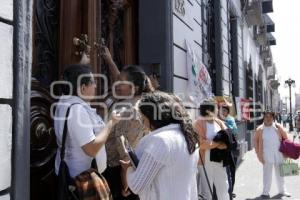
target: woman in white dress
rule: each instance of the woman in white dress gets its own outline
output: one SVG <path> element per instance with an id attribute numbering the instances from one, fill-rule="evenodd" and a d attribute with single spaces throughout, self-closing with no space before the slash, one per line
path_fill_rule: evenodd
<path id="1" fill-rule="evenodd" d="M 262 196 L 261 194 L 262 199 L 269 199 L 270 197 L 269 193 L 271 188 L 273 167 L 274 167 L 277 184 L 279 192 L 279 196 L 285 196 L 290 197 L 290 194 L 286 190 L 284 181 L 284 177 L 280 176 L 280 166 L 284 161 L 283 154 L 279 150 L 281 140 L 287 139 L 287 134 L 281 125 L 275 122 L 274 121 L 275 117 L 275 113 L 271 111 L 265 111 L 264 114 L 263 123 L 256 130 L 254 138 L 254 145 L 258 160 L 263 164 L 263 191 Z"/>
<path id="2" fill-rule="evenodd" d="M 197 186 L 196 181 L 197 165 L 199 154 L 197 147 L 198 139 L 197 135 L 193 130 L 191 121 L 183 106 L 179 103 L 177 99 L 172 96 L 162 92 L 156 92 L 145 95 L 143 95 L 139 104 L 139 109 L 144 119 L 145 126 L 149 128 L 151 132 L 142 138 L 136 148 L 136 153 L 139 160 L 139 164 L 135 170 L 129 162 L 121 161 L 123 169 L 127 171 L 127 180 L 130 190 L 139 196 L 141 200 L 197 200 Z"/>

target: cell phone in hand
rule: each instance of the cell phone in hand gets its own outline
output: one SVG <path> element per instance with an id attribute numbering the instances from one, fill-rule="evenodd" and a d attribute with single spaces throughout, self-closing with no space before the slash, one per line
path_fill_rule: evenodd
<path id="1" fill-rule="evenodd" d="M 131 162 L 133 167 L 136 169 L 138 165 L 139 161 L 139 160 L 133 149 L 128 142 L 128 140 L 122 135 L 121 134 L 120 138 L 124 152 L 127 153 L 129 158 Z"/>
<path id="2" fill-rule="evenodd" d="M 119 108 L 121 109 L 116 109 L 111 112 L 115 115 L 113 116 L 115 116 L 119 118 L 122 118 L 123 114 L 126 110 L 126 108 L 124 107 Z"/>
<path id="3" fill-rule="evenodd" d="M 133 108 L 129 108 L 124 106 L 119 108 L 118 108 L 114 111 L 116 115 L 120 117 L 123 120 L 130 120 L 134 119 L 134 112 Z"/>

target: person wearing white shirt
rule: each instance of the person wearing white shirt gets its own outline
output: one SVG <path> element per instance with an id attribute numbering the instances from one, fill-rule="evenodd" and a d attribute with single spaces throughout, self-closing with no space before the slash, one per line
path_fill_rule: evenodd
<path id="1" fill-rule="evenodd" d="M 284 177 L 280 176 L 280 164 L 284 162 L 283 154 L 279 151 L 280 143 L 282 139 L 287 139 L 287 135 L 282 126 L 274 122 L 275 117 L 275 113 L 268 110 L 264 112 L 263 123 L 256 130 L 254 138 L 254 143 L 255 149 L 258 159 L 263 165 L 263 191 L 262 196 L 261 194 L 262 199 L 269 199 L 270 197 L 269 193 L 271 188 L 273 167 L 274 167 L 277 184 L 280 196 L 285 196 L 289 197 L 291 196 L 286 190 L 284 181 Z"/>
<path id="2" fill-rule="evenodd" d="M 104 146 L 113 125 L 119 121 L 115 114 L 106 126 L 100 116 L 98 116 L 95 109 L 91 108 L 90 103 L 95 94 L 96 85 L 89 65 L 77 64 L 68 67 L 64 72 L 63 77 L 65 81 L 69 82 L 71 87 L 65 88 L 63 90 L 64 94 L 71 94 L 69 95 L 63 95 L 57 103 L 54 118 L 54 125 L 58 148 L 55 163 L 55 172 L 58 174 L 61 158 L 60 160 L 60 154 L 62 146 L 62 138 L 66 113 L 67 110 L 70 106 L 70 111 L 67 120 L 67 137 L 65 147 L 65 160 L 68 166 L 71 178 L 73 178 L 91 167 L 92 159 L 96 157 L 99 172 L 101 173 L 106 167 L 106 152 Z"/>
<path id="3" fill-rule="evenodd" d="M 136 169 L 132 168 L 129 161 L 121 161 L 122 167 L 127 173 L 127 182 L 130 189 L 133 193 L 138 194 L 141 200 L 197 200 L 197 188 L 196 177 L 199 154 L 197 146 L 198 144 L 198 134 L 194 132 L 191 121 L 183 106 L 173 97 L 163 92 L 155 92 L 143 95 L 138 106 L 144 120 L 145 126 L 149 128 L 151 132 L 142 138 L 135 149 L 139 162 Z"/>
<path id="4" fill-rule="evenodd" d="M 194 128 L 199 135 L 200 151 L 200 157 L 198 169 L 198 191 L 199 195 L 208 200 L 213 200 L 213 188 L 215 185 L 216 195 L 219 200 L 229 200 L 230 198 L 228 191 L 229 187 L 228 183 L 228 179 L 226 171 L 226 167 L 223 165 L 223 161 L 219 162 L 216 162 L 212 159 L 211 152 L 212 149 L 218 149 L 222 150 L 227 149 L 227 145 L 222 142 L 214 142 L 213 140 L 214 138 L 220 130 L 226 130 L 227 127 L 225 125 L 221 120 L 216 117 L 217 109 L 216 102 L 214 101 L 208 100 L 203 102 L 200 106 L 200 116 L 195 120 L 194 124 Z"/>

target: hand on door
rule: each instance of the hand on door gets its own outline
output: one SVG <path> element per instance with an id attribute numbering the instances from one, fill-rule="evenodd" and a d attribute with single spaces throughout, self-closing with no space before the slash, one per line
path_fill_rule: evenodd
<path id="1" fill-rule="evenodd" d="M 104 45 L 102 45 L 101 48 L 101 55 L 102 57 L 109 67 L 111 79 L 113 83 L 114 82 L 117 80 L 120 73 L 120 72 L 116 64 L 113 60 L 112 56 L 108 48 Z"/>
<path id="2" fill-rule="evenodd" d="M 90 54 L 91 48 L 89 44 L 88 43 L 88 38 L 87 34 L 83 34 L 79 37 L 81 38 L 74 37 L 73 40 L 73 44 L 77 47 L 79 51 L 76 51 L 75 54 L 81 56 L 80 63 L 83 64 L 90 64 Z"/>
<path id="3" fill-rule="evenodd" d="M 113 61 L 111 54 L 109 50 L 106 46 L 102 46 L 101 49 L 101 55 L 105 62 L 108 64 L 112 63 Z"/>

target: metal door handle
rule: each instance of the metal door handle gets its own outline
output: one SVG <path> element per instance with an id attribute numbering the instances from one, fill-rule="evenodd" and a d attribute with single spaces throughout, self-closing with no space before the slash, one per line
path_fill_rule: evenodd
<path id="1" fill-rule="evenodd" d="M 73 43 L 77 48 L 78 46 L 78 51 L 75 52 L 76 55 L 80 55 L 82 56 L 83 54 L 90 55 L 91 46 L 88 43 L 88 35 L 86 34 L 80 34 L 82 35 L 78 38 L 79 37 L 74 37 L 73 39 Z"/>

